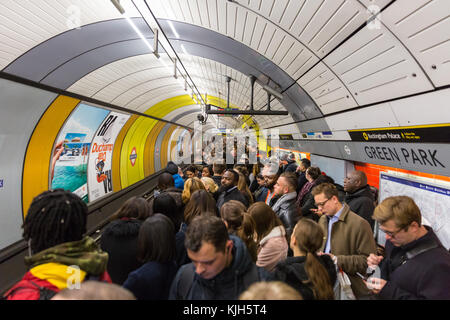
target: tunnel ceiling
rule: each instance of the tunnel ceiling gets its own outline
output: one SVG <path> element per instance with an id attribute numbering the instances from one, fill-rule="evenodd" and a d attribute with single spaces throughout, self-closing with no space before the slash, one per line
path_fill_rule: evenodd
<path id="1" fill-rule="evenodd" d="M 286 117 L 253 117 L 262 128 L 296 122 L 299 132 L 303 126 L 313 125 L 323 130 L 328 129 L 327 116 L 389 100 L 434 90 L 450 85 L 450 18 L 450 1 L 444 0 L 242 0 L 236 1 L 212 0 L 122 0 L 121 3 L 137 28 L 152 45 L 154 35 L 144 19 L 150 13 L 137 10 L 132 3 L 148 6 L 166 35 L 193 83 L 200 94 L 226 100 L 227 88 L 224 76 L 231 76 L 230 103 L 234 106 L 245 109 L 250 102 L 250 74 L 257 76 L 259 83 L 255 87 L 255 109 L 265 108 L 267 95 L 260 85 L 265 83 L 285 93 L 282 101 L 273 100 L 271 107 L 276 110 L 287 109 L 291 114 Z M 162 50 L 160 60 L 151 54 L 149 48 L 109 0 L 95 0 L 62 1 L 48 0 L 24 1 L 1 0 L 0 69 L 5 72 L 40 83 L 77 93 L 135 111 L 144 112 L 163 100 L 191 93 L 186 87 L 181 77 L 174 79 L 172 62 Z M 164 117 L 185 124 L 194 122 L 201 106 L 189 104 Z M 223 118 L 228 126 L 239 126 L 236 120 Z M 210 117 L 211 125 L 216 125 L 214 117 Z M 369 24 L 374 12 L 378 15 Z"/>

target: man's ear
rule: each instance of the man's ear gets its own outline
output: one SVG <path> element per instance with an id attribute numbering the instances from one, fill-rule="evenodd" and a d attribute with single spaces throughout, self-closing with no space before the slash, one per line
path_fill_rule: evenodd
<path id="1" fill-rule="evenodd" d="M 226 247 L 226 252 L 229 253 L 230 253 L 232 249 L 234 244 L 232 240 L 230 239 L 231 240 L 227 240 Z"/>

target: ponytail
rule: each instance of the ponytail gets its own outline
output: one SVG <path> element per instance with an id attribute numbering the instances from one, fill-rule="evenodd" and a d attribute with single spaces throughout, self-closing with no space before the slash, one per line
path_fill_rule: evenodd
<path id="1" fill-rule="evenodd" d="M 313 253 L 307 252 L 305 268 L 307 274 L 309 279 L 312 283 L 312 289 L 316 300 L 334 300 L 334 292 L 330 284 L 330 278 L 328 272 L 319 260 L 317 256 Z"/>
<path id="2" fill-rule="evenodd" d="M 242 239 L 246 246 L 254 263 L 257 261 L 257 245 L 254 239 L 254 234 L 256 229 L 256 225 L 254 220 L 250 214 L 244 211 L 243 216 L 243 220 L 241 225 L 238 229 L 236 233 L 238 237 Z"/>
<path id="3" fill-rule="evenodd" d="M 322 244 L 324 234 L 322 229 L 316 222 L 311 219 L 305 218 L 301 218 L 297 223 L 293 231 L 293 234 L 296 240 L 298 248 L 303 252 L 306 253 L 306 257 L 305 270 L 309 280 L 304 283 L 309 284 L 314 294 L 315 299 L 320 300 L 334 300 L 334 293 L 329 274 L 327 270 L 315 253 L 318 251 Z"/>

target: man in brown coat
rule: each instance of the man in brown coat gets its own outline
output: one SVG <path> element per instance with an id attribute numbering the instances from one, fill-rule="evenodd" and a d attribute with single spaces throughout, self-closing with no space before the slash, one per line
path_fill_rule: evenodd
<path id="1" fill-rule="evenodd" d="M 317 213 L 321 216 L 319 223 L 324 232 L 324 240 L 322 246 L 322 250 L 324 254 L 329 254 L 337 264 L 348 276 L 351 282 L 353 292 L 358 299 L 371 294 L 362 279 L 358 277 L 357 273 L 366 274 L 367 266 L 367 257 L 372 253 L 376 253 L 376 245 L 371 228 L 368 222 L 350 210 L 347 204 L 343 204 L 339 201 L 337 188 L 333 184 L 327 183 L 323 183 L 313 188 L 312 191 L 317 208 Z"/>

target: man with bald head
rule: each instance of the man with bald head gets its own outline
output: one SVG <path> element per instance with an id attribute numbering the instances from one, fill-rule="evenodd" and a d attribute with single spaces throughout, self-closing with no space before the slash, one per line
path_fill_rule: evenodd
<path id="1" fill-rule="evenodd" d="M 374 209 L 374 201 L 373 196 L 370 190 L 370 187 L 367 183 L 367 178 L 364 172 L 356 170 L 348 173 L 346 178 L 344 180 L 344 190 L 346 193 L 345 197 L 344 202 L 348 204 L 351 210 L 360 216 L 368 221 L 373 231 L 374 225 L 374 219 L 373 221 L 372 216 Z"/>

